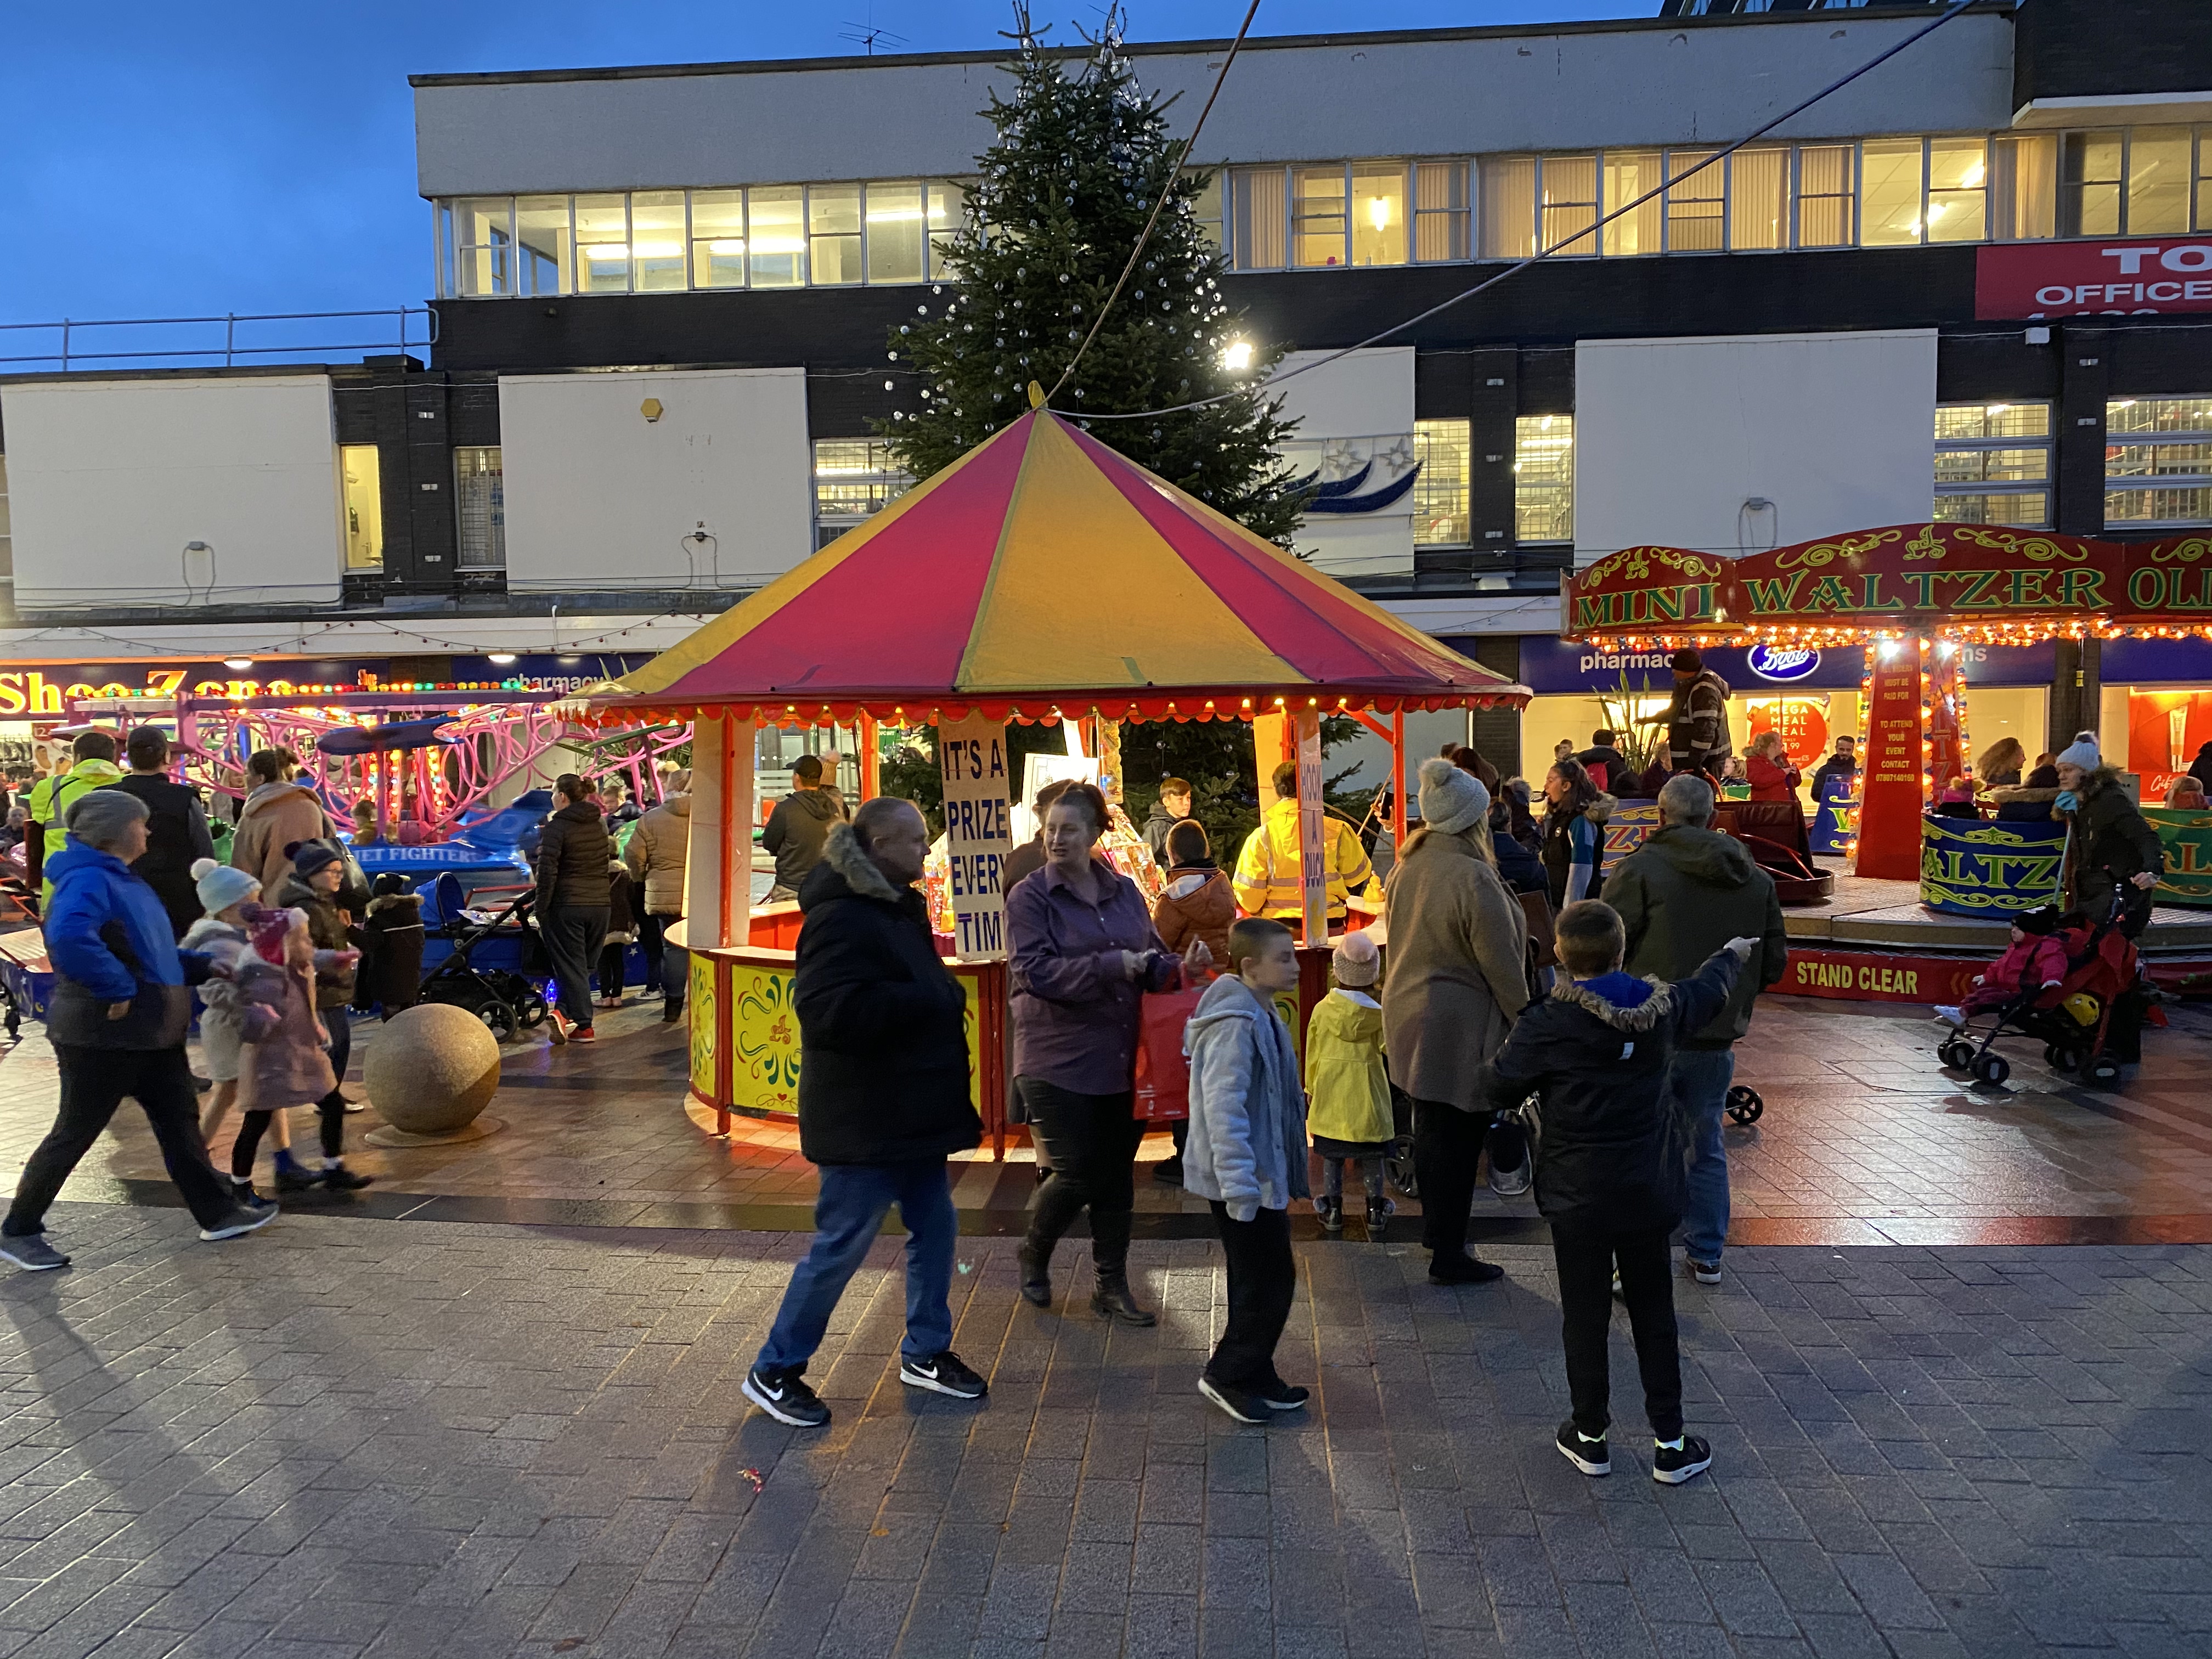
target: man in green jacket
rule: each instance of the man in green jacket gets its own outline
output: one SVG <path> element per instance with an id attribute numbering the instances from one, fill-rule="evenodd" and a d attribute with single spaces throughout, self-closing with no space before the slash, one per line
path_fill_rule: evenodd
<path id="1" fill-rule="evenodd" d="M 1733 937 L 1759 939 L 1720 1014 L 1681 1042 L 1668 1066 L 1668 1093 L 1691 1149 L 1684 1239 L 1690 1270 L 1701 1284 L 1717 1285 L 1730 1202 L 1722 1121 L 1733 1072 L 1732 1044 L 1746 1035 L 1758 991 L 1779 981 L 1786 969 L 1787 941 L 1775 884 L 1740 842 L 1711 828 L 1716 805 L 1712 787 L 1698 774 L 1680 774 L 1665 784 L 1657 799 L 1662 826 L 1607 874 L 1604 896 L 1623 918 L 1627 972 L 1668 982 L 1687 978 Z"/>
<path id="2" fill-rule="evenodd" d="M 26 840 L 27 873 L 40 883 L 40 912 L 42 916 L 52 903 L 53 886 L 43 875 L 44 857 L 48 851 L 60 852 L 63 825 L 68 807 L 84 793 L 119 782 L 126 775 L 118 764 L 117 737 L 108 731 L 91 730 L 79 733 L 72 743 L 72 764 L 70 769 L 41 781 L 29 793 Z M 50 843 L 46 833 L 50 826 L 52 832 Z"/>

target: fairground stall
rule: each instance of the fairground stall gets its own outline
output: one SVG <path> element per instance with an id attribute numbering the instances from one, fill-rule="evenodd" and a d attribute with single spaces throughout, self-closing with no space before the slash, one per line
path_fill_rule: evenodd
<path id="1" fill-rule="evenodd" d="M 977 1105 L 1000 1152 L 1005 1147 L 1006 943 L 999 870 L 1012 847 L 1007 723 L 1097 722 L 1091 744 L 1110 743 L 1116 721 L 1237 720 L 1253 724 L 1263 781 L 1276 753 L 1293 753 L 1299 766 L 1307 975 L 1326 974 L 1327 893 L 1322 863 L 1322 717 L 1345 713 L 1401 743 L 1407 710 L 1522 703 L 1526 690 L 1456 655 L 1074 428 L 1043 411 L 1030 413 L 649 665 L 578 700 L 573 712 L 591 721 L 693 720 L 696 732 L 684 933 L 691 959 L 691 1090 L 727 1129 L 730 1113 L 793 1114 L 800 1050 L 790 982 L 799 919 L 789 905 L 754 910 L 750 897 L 754 732 L 760 725 L 860 726 L 871 758 L 877 726 L 933 726 L 945 804 L 951 937 L 940 942 L 968 993 Z"/>
<path id="2" fill-rule="evenodd" d="M 1832 896 L 1786 915 L 1794 950 L 1782 991 L 1802 994 L 1955 1003 L 1974 972 L 2002 948 L 2008 916 L 2063 896 L 2068 829 L 2058 821 L 1996 821 L 1969 803 L 1974 796 L 1969 653 L 2072 639 L 2139 645 L 2199 640 L 2212 625 L 2212 541 L 2201 537 L 2129 544 L 1988 526 L 1934 524 L 1880 527 L 1733 559 L 1663 546 L 1626 548 L 1579 573 L 1565 592 L 1565 637 L 1606 653 L 1667 652 L 1683 646 L 1748 651 L 1778 659 L 1845 647 L 1861 653 L 1861 767 L 1848 799 L 1829 803 L 1831 821 L 1844 827 L 1824 848 L 1850 860 Z M 2141 950 L 2154 978 L 2195 989 L 2212 968 L 2212 882 L 2206 874 L 2212 815 L 2165 808 L 2162 795 L 2142 803 L 2166 848 L 2166 875 Z M 1627 852 L 1656 817 L 1649 808 L 1615 818 L 1608 860 Z M 2106 734 L 2106 757 L 2126 770 L 2135 747 L 2124 729 Z"/>

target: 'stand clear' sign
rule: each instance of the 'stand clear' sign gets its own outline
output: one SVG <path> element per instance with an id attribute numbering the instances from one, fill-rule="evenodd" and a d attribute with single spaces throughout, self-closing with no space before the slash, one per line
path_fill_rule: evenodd
<path id="1" fill-rule="evenodd" d="M 955 954 L 966 960 L 1003 960 L 1006 954 L 1002 872 L 1012 847 L 1005 727 L 981 717 L 939 726 L 938 744 L 945 818 L 949 896 L 953 915 Z"/>

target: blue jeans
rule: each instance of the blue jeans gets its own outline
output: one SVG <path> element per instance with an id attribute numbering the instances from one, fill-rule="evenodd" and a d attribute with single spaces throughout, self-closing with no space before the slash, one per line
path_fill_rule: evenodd
<path id="1" fill-rule="evenodd" d="M 1687 1204 L 1682 1226 L 1686 1251 L 1692 1261 L 1715 1264 L 1720 1261 L 1730 1218 L 1729 1187 L 1723 1132 L 1724 1106 L 1733 1074 L 1733 1050 L 1680 1049 L 1672 1057 L 1668 1075 L 1668 1103 L 1688 1144 Z"/>
<path id="2" fill-rule="evenodd" d="M 907 1232 L 907 1326 L 901 1352 L 907 1358 L 927 1362 L 951 1347 L 952 1328 L 948 1300 L 958 1228 L 945 1162 L 934 1158 L 898 1165 L 821 1165 L 816 1214 L 817 1231 L 807 1255 L 797 1265 L 757 1366 L 769 1371 L 804 1366 L 817 1349 L 837 1302 L 869 1249 L 889 1209 L 896 1203 Z"/>

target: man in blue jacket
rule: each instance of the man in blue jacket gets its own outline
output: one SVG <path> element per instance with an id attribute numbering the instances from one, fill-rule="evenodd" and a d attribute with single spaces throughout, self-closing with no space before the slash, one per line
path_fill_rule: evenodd
<path id="1" fill-rule="evenodd" d="M 206 956 L 177 951 L 169 919 L 155 891 L 129 866 L 147 851 L 149 808 L 132 794 L 105 787 L 82 793 L 65 810 L 66 842 L 45 867 L 55 887 L 45 924 L 45 941 L 58 980 L 47 1017 L 48 1036 L 60 1064 L 61 1091 L 57 1123 L 29 1158 L 0 1234 L 0 1256 L 33 1271 L 63 1267 L 70 1260 L 44 1238 L 43 1218 L 63 1184 L 110 1121 L 124 1096 L 135 1096 L 147 1114 L 171 1176 L 209 1241 L 234 1237 L 263 1225 L 277 1212 L 273 1203 L 242 1208 L 211 1166 L 198 1122 L 198 1101 L 183 1047 L 191 1013 L 189 986 L 210 976 Z"/>

